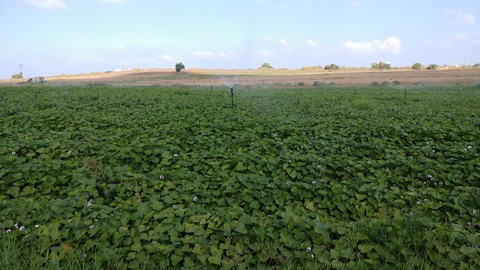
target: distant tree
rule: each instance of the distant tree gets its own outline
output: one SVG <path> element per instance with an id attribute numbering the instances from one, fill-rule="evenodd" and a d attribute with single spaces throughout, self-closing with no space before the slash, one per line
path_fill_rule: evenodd
<path id="1" fill-rule="evenodd" d="M 333 64 L 327 65 L 323 68 L 326 70 L 335 70 L 339 69 L 339 66 L 335 64 L 331 63 Z"/>
<path id="2" fill-rule="evenodd" d="M 422 64 L 417 62 L 418 63 L 416 63 L 412 65 L 412 69 L 416 70 L 420 70 L 422 68 Z"/>
<path id="3" fill-rule="evenodd" d="M 436 70 L 438 66 L 437 64 L 431 64 L 426 68 L 429 70 Z"/>
<path id="4" fill-rule="evenodd" d="M 273 67 L 267 62 L 266 62 L 262 64 L 259 69 L 273 69 Z"/>
<path id="5" fill-rule="evenodd" d="M 477 63 L 472 66 L 475 68 L 480 67 L 480 63 Z"/>
<path id="6" fill-rule="evenodd" d="M 13 79 L 19 79 L 23 78 L 23 75 L 21 71 L 20 73 L 16 74 L 14 74 L 10 77 Z"/>
<path id="7" fill-rule="evenodd" d="M 390 69 L 391 67 L 390 63 L 385 62 L 381 61 L 380 62 L 374 63 L 371 64 L 371 68 L 375 69 L 379 69 L 381 70 L 386 69 Z"/>
<path id="8" fill-rule="evenodd" d="M 181 62 L 180 62 L 176 64 L 175 67 L 176 72 L 180 72 L 180 71 L 185 69 L 185 67 L 183 63 Z"/>

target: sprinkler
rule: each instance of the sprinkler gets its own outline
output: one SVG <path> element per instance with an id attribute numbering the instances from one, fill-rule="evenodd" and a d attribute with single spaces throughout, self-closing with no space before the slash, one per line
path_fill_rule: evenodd
<path id="1" fill-rule="evenodd" d="M 234 96 L 233 89 L 234 91 L 233 87 L 230 88 L 231 94 L 231 101 L 232 111 L 234 108 Z"/>

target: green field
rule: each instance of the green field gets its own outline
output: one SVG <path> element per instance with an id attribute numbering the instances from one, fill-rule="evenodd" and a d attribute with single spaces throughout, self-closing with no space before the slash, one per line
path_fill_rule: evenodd
<path id="1" fill-rule="evenodd" d="M 219 269 L 479 269 L 480 262 L 480 87 L 401 87 L 266 89 L 240 88 L 234 90 L 234 109 L 228 88 L 206 89 L 183 87 L 140 87 L 120 88 L 97 86 L 93 87 L 0 87 L 0 226 L 2 230 L 0 242 L 0 269 L 121 269 L 132 268 L 155 269 Z"/>

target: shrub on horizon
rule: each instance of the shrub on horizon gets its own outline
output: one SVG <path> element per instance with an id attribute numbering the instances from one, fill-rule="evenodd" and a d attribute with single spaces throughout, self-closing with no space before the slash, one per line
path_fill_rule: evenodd
<path id="1" fill-rule="evenodd" d="M 327 65 L 324 67 L 326 71 L 327 70 L 335 70 L 339 69 L 339 66 L 335 64 L 331 63 L 333 64 Z"/>
<path id="2" fill-rule="evenodd" d="M 185 67 L 183 63 L 181 62 L 180 62 L 176 64 L 175 67 L 176 72 L 180 72 L 180 71 L 185 69 Z"/>
<path id="3" fill-rule="evenodd" d="M 422 68 L 422 64 L 417 62 L 418 63 L 416 63 L 412 65 L 412 69 L 416 70 L 420 70 Z"/>

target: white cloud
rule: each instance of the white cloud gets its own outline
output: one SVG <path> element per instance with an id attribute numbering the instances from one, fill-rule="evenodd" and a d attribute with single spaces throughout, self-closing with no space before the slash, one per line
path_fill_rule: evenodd
<path id="1" fill-rule="evenodd" d="M 368 54 L 369 53 L 381 52 L 394 53 L 399 53 L 402 47 L 402 42 L 396 37 L 392 36 L 383 41 L 377 40 L 366 42 L 358 42 L 348 41 L 344 43 L 344 47 L 351 51 L 356 52 Z"/>
<path id="2" fill-rule="evenodd" d="M 459 33 L 455 34 L 454 38 L 455 40 L 460 41 L 467 39 L 468 35 L 465 33 Z"/>
<path id="3" fill-rule="evenodd" d="M 307 40 L 307 45 L 312 48 L 313 48 L 317 47 L 317 43 L 315 41 L 311 40 Z"/>
<path id="4" fill-rule="evenodd" d="M 258 50 L 257 53 L 258 56 L 264 58 L 269 58 L 274 56 L 276 54 L 272 51 L 268 50 Z"/>
<path id="5" fill-rule="evenodd" d="M 63 0 L 27 0 L 28 3 L 40 9 L 68 9 L 68 7 Z"/>
<path id="6" fill-rule="evenodd" d="M 171 62 L 175 61 L 174 60 L 174 58 L 172 56 L 168 55 L 162 55 L 161 58 L 166 61 Z"/>
<path id="7" fill-rule="evenodd" d="M 219 52 L 205 51 L 196 51 L 192 53 L 194 54 L 193 55 L 198 58 L 210 60 L 215 59 L 224 59 L 231 58 L 231 54 L 226 52 L 218 51 Z"/>
<path id="8" fill-rule="evenodd" d="M 271 43 L 274 40 L 271 37 L 267 36 L 258 36 L 254 38 L 255 40 L 265 42 Z"/>
<path id="9" fill-rule="evenodd" d="M 472 25 L 476 24 L 476 19 L 473 15 L 462 12 L 464 11 L 458 10 L 446 10 L 445 13 L 450 17 L 451 17 L 454 23 L 464 25 Z"/>
<path id="10" fill-rule="evenodd" d="M 280 41 L 281 44 L 285 46 L 288 45 L 287 41 L 286 40 L 282 38 Z"/>

